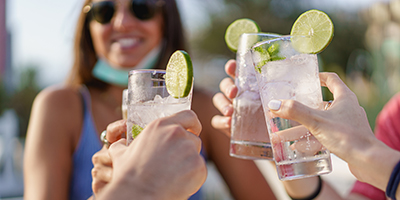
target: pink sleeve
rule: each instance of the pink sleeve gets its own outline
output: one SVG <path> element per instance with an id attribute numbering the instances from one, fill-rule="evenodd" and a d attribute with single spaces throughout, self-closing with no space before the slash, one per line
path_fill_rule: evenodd
<path id="1" fill-rule="evenodd" d="M 387 103 L 379 114 L 376 120 L 375 135 L 376 137 L 390 147 L 399 151 L 400 151 L 400 93 L 397 94 Z M 384 192 L 366 183 L 360 182 L 361 181 L 356 181 L 350 193 L 357 193 L 362 195 L 370 199 L 377 200 L 387 200 Z"/>

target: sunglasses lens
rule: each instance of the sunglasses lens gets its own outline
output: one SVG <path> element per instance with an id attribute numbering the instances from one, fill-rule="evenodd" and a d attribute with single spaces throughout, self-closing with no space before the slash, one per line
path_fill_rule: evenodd
<path id="1" fill-rule="evenodd" d="M 145 0 L 132 0 L 131 8 L 131 12 L 139 19 L 142 20 L 147 20 L 153 17 L 156 11 L 156 6 L 154 2 L 153 1 Z"/>
<path id="2" fill-rule="evenodd" d="M 114 2 L 108 1 L 101 1 L 103 2 L 99 2 L 93 3 L 91 13 L 92 11 L 93 18 L 98 22 L 102 24 L 105 24 L 110 22 L 113 16 L 115 11 L 114 6 Z"/>

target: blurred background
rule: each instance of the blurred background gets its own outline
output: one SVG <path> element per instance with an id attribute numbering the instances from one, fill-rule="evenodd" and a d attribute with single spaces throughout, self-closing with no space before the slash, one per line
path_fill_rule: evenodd
<path id="1" fill-rule="evenodd" d="M 235 54 L 229 51 L 225 44 L 224 35 L 226 27 L 236 19 L 245 17 L 255 20 L 260 26 L 263 32 L 289 34 L 291 27 L 295 20 L 302 12 L 314 8 L 325 11 L 333 20 L 335 27 L 335 34 L 331 43 L 319 56 L 321 71 L 336 72 L 357 95 L 360 103 L 366 109 L 372 129 L 374 128 L 375 118 L 389 98 L 400 90 L 400 0 L 334 0 L 200 0 L 177 0 L 186 30 L 190 48 L 189 51 L 195 67 L 196 86 L 206 88 L 214 92 L 219 90 L 218 83 L 225 77 L 224 64 L 229 59 L 235 58 Z M 24 143 L 32 102 L 37 93 L 42 89 L 52 84 L 62 84 L 72 64 L 72 49 L 74 26 L 82 5 L 83 0 L 70 0 L 66 1 L 56 0 L 0 0 L 0 199 L 19 198 L 23 195 L 22 164 Z M 211 191 L 206 199 L 230 199 L 225 187 L 215 187 L 220 178 L 211 171 L 207 184 Z M 324 89 L 324 98 L 328 100 L 333 98 L 328 91 Z"/>

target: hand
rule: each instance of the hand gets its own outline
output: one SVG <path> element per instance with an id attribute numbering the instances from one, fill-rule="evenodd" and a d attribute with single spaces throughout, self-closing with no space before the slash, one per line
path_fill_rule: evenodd
<path id="1" fill-rule="evenodd" d="M 321 85 L 327 87 L 334 94 L 334 100 L 329 109 L 324 111 L 312 109 L 294 100 L 280 100 L 280 106 L 273 108 L 271 102 L 268 104 L 272 113 L 277 116 L 296 121 L 304 125 L 314 136 L 323 145 L 333 153 L 347 162 L 353 173 L 360 178 L 357 172 L 359 167 L 363 167 L 358 163 L 354 162 L 354 157 L 364 150 L 371 146 L 377 142 L 369 125 L 365 111 L 359 104 L 356 96 L 342 81 L 335 73 L 320 73 Z"/>
<path id="2" fill-rule="evenodd" d="M 94 154 L 92 158 L 92 162 L 94 166 L 91 172 L 92 174 L 92 189 L 95 196 L 111 181 L 113 168 L 112 167 L 112 162 L 107 150 L 107 146 L 105 144 L 102 149 Z M 111 144 L 122 138 L 125 138 L 126 128 L 126 120 L 119 120 L 109 124 L 106 129 L 107 133 L 106 138 Z"/>
<path id="3" fill-rule="evenodd" d="M 198 136 L 201 130 L 201 125 L 195 114 L 191 111 L 183 111 L 174 115 L 153 121 L 135 139 L 127 148 L 124 138 L 112 144 L 108 150 L 110 154 L 114 168 L 113 175 L 113 179 L 100 195 L 107 195 L 107 191 L 114 189 L 121 191 L 113 194 L 126 197 L 136 195 L 150 197 L 154 199 L 186 199 L 197 191 L 205 181 L 206 177 L 206 168 L 204 159 L 200 156 L 201 145 L 201 141 Z"/>
<path id="4" fill-rule="evenodd" d="M 235 86 L 234 81 L 236 66 L 236 60 L 230 60 L 225 64 L 225 69 L 226 73 L 230 76 L 222 80 L 220 84 L 220 90 L 224 93 L 218 93 L 214 95 L 213 99 L 213 103 L 216 108 L 223 114 L 223 116 L 219 115 L 215 115 L 212 119 L 211 123 L 214 128 L 220 130 L 224 133 L 230 137 L 231 119 L 233 112 L 232 102 L 231 99 L 235 98 L 238 91 L 238 88 Z"/>
<path id="5" fill-rule="evenodd" d="M 113 171 L 111 157 L 110 157 L 108 152 L 106 146 L 102 146 L 104 147 L 99 151 L 94 154 L 92 158 L 92 162 L 94 166 L 91 172 L 92 176 L 92 189 L 95 196 L 100 192 L 101 192 L 104 187 L 111 181 L 112 177 L 112 173 Z"/>

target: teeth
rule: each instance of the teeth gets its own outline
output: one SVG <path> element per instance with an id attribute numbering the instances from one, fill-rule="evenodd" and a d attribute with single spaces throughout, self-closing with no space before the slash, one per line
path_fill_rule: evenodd
<path id="1" fill-rule="evenodd" d="M 117 41 L 121 46 L 122 47 L 127 47 L 135 44 L 138 40 L 139 39 L 125 38 L 124 39 L 120 39 Z"/>

